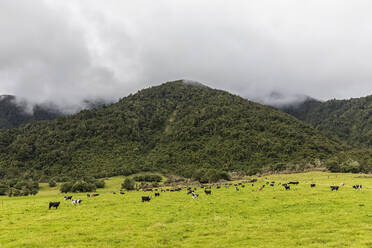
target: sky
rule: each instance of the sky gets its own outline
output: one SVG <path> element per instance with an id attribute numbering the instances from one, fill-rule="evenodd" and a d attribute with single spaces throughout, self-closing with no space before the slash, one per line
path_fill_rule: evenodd
<path id="1" fill-rule="evenodd" d="M 60 106 L 72 109 L 86 99 L 115 100 L 144 88 L 179 79 L 195 80 L 214 88 L 223 89 L 250 99 L 271 102 L 271 92 L 280 92 L 285 100 L 292 101 L 302 95 L 308 95 L 321 100 L 359 97 L 372 94 L 372 5 L 372 1 L 320 0 L 255 0 L 230 1 L 214 0 L 158 0 L 154 1 L 98 0 L 0 0 L 0 94 L 13 94 L 35 103 L 52 102 Z"/>

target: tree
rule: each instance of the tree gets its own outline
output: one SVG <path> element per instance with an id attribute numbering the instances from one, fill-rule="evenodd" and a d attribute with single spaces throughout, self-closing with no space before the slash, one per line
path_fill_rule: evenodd
<path id="1" fill-rule="evenodd" d="M 56 187 L 56 185 L 57 185 L 55 180 L 53 179 L 51 179 L 48 183 L 50 188 L 51 187 Z"/>
<path id="2" fill-rule="evenodd" d="M 135 186 L 135 181 L 133 179 L 127 178 L 126 178 L 122 184 L 122 189 L 130 190 L 134 190 Z"/>

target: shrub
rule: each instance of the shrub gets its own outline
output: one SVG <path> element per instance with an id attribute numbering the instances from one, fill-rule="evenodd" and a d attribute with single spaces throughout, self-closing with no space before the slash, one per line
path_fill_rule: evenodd
<path id="1" fill-rule="evenodd" d="M 162 178 L 161 176 L 154 174 L 148 174 L 146 175 L 135 176 L 133 179 L 136 181 L 143 182 L 161 182 Z"/>
<path id="2" fill-rule="evenodd" d="M 71 192 L 73 184 L 72 182 L 65 182 L 67 183 L 63 183 L 61 186 L 60 190 L 62 193 L 66 193 Z"/>
<path id="3" fill-rule="evenodd" d="M 56 187 L 57 184 L 55 180 L 52 179 L 48 182 L 49 186 L 50 187 Z"/>
<path id="4" fill-rule="evenodd" d="M 127 178 L 126 178 L 122 184 L 121 187 L 123 189 L 130 190 L 134 190 L 135 182 L 133 179 Z"/>
<path id="5" fill-rule="evenodd" d="M 4 184 L 0 184 L 0 195 L 6 195 L 8 191 L 8 186 Z"/>
<path id="6" fill-rule="evenodd" d="M 95 183 L 96 188 L 104 188 L 105 187 L 105 183 L 104 180 L 96 180 Z"/>

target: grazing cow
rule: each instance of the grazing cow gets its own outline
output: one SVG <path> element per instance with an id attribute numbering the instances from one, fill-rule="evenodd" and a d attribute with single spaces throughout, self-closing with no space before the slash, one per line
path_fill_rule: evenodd
<path id="1" fill-rule="evenodd" d="M 237 187 L 235 187 L 236 191 L 239 191 L 239 188 Z"/>
<path id="2" fill-rule="evenodd" d="M 82 200 L 78 199 L 72 199 L 72 204 L 75 205 L 81 205 L 79 204 L 83 201 Z"/>
<path id="3" fill-rule="evenodd" d="M 270 184 L 268 183 L 270 182 L 266 182 L 266 185 Z"/>
<path id="4" fill-rule="evenodd" d="M 263 188 L 263 186 L 261 186 L 257 188 L 259 189 L 257 190 L 261 191 Z"/>
<path id="5" fill-rule="evenodd" d="M 219 189 L 222 187 L 218 185 L 216 188 Z"/>
<path id="6" fill-rule="evenodd" d="M 163 189 L 161 189 L 161 192 L 165 192 L 165 190 Z"/>
<path id="7" fill-rule="evenodd" d="M 211 195 L 212 191 L 210 190 L 205 190 L 204 192 L 206 193 L 204 194 Z"/>
<path id="8" fill-rule="evenodd" d="M 142 202 L 147 202 L 145 201 L 149 202 L 151 199 L 151 197 L 149 196 L 142 196 Z"/>
<path id="9" fill-rule="evenodd" d="M 64 196 L 64 200 L 71 200 L 72 198 L 72 196 Z"/>
<path id="10" fill-rule="evenodd" d="M 316 184 L 310 184 L 311 189 L 312 188 L 316 186 Z"/>
<path id="11" fill-rule="evenodd" d="M 100 195 L 96 193 L 94 194 L 87 194 L 87 197 L 95 197 Z"/>
<path id="12" fill-rule="evenodd" d="M 113 192 L 113 194 L 116 194 L 116 192 Z"/>
<path id="13" fill-rule="evenodd" d="M 159 197 L 160 195 L 160 193 L 155 193 L 155 197 Z"/>
<path id="14" fill-rule="evenodd" d="M 297 181 L 290 181 L 292 182 L 288 182 L 288 184 L 298 185 L 300 183 Z"/>
<path id="15" fill-rule="evenodd" d="M 283 184 L 283 185 L 285 189 L 286 190 L 290 190 L 290 186 L 286 184 Z"/>
<path id="16" fill-rule="evenodd" d="M 199 194 L 197 194 L 193 192 L 192 193 L 192 198 L 194 199 L 198 198 Z"/>
<path id="17" fill-rule="evenodd" d="M 339 187 L 340 186 L 330 186 L 331 190 L 334 191 L 334 190 L 338 191 Z"/>
<path id="18" fill-rule="evenodd" d="M 271 188 L 272 187 L 276 184 L 271 183 L 273 184 L 270 184 Z"/>
<path id="19" fill-rule="evenodd" d="M 124 195 L 125 193 L 126 192 L 120 191 L 120 194 Z"/>
<path id="20" fill-rule="evenodd" d="M 344 183 L 340 183 L 340 186 L 344 186 L 345 184 Z"/>
<path id="21" fill-rule="evenodd" d="M 355 189 L 360 189 L 361 190 L 362 189 L 362 185 L 353 185 L 355 186 L 351 186 Z"/>
<path id="22" fill-rule="evenodd" d="M 241 185 L 242 188 L 245 188 L 245 185 Z"/>
<path id="23" fill-rule="evenodd" d="M 55 209 L 59 209 L 58 208 L 60 204 L 60 202 L 49 202 L 49 209 L 52 209 L 50 208 L 55 207 Z"/>

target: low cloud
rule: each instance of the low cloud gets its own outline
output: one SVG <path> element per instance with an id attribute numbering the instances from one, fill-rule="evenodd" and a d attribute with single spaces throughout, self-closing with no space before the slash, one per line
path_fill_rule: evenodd
<path id="1" fill-rule="evenodd" d="M 186 78 L 204 83 L 214 88 L 224 89 L 252 100 L 269 101 L 271 92 L 279 92 L 285 96 L 281 99 L 294 100 L 293 96 L 307 95 L 320 99 L 359 97 L 372 94 L 372 72 L 370 64 L 372 36 L 370 30 L 372 2 L 368 1 L 353 2 L 344 0 L 318 1 L 212 1 L 162 1 L 104 1 L 93 0 L 49 1 L 5 0 L 0 3 L 0 94 L 15 94 L 33 103 L 52 102 L 69 111 L 76 111 L 84 100 L 97 98 L 112 101 L 145 87 L 177 79 Z"/>

